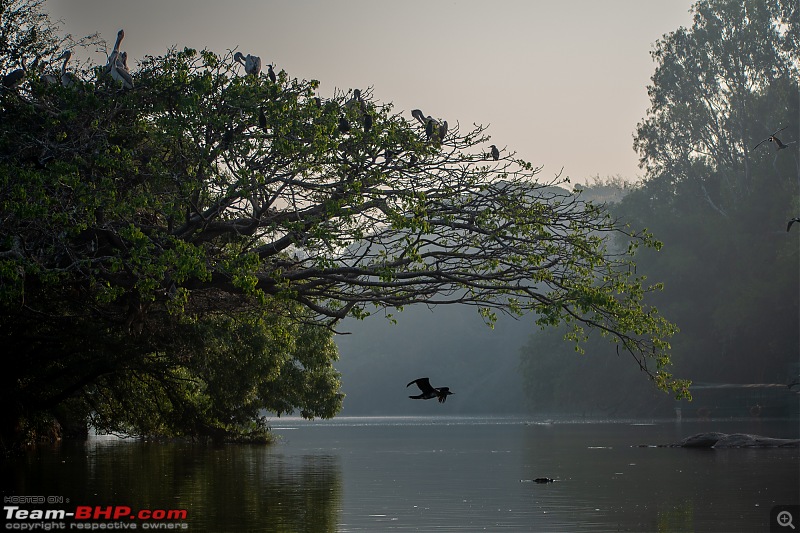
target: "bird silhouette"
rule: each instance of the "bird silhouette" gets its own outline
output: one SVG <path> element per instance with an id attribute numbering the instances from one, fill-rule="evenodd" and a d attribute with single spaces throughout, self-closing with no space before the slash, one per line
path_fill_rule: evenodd
<path id="1" fill-rule="evenodd" d="M 792 225 L 792 224 L 796 222 L 800 222 L 800 217 L 797 217 L 790 219 L 788 222 L 786 231 L 789 232 Z"/>
<path id="2" fill-rule="evenodd" d="M 273 65 L 272 64 L 268 64 L 268 76 L 270 80 L 272 83 L 276 83 L 277 78 L 275 73 L 273 69 Z"/>
<path id="3" fill-rule="evenodd" d="M 421 394 L 416 396 L 408 396 L 412 399 L 427 399 L 438 398 L 439 403 L 444 403 L 449 395 L 455 394 L 449 391 L 449 387 L 440 387 L 436 388 L 432 387 L 428 377 L 415 379 L 406 385 L 408 387 L 415 383 L 421 391 Z"/>
<path id="4" fill-rule="evenodd" d="M 784 143 L 775 135 L 778 133 L 786 129 L 788 126 L 778 130 L 773 133 L 768 137 L 759 142 L 753 149 L 757 148 L 762 144 L 766 142 L 771 142 L 775 143 L 776 147 L 776 151 L 787 148 L 787 144 L 794 144 L 795 140 L 789 143 Z"/>
<path id="5" fill-rule="evenodd" d="M 2 86 L 6 88 L 11 89 L 16 87 L 21 84 L 25 76 L 26 72 L 24 68 L 19 68 L 3 76 L 2 81 Z"/>
<path id="6" fill-rule="evenodd" d="M 492 157 L 495 161 L 499 160 L 499 156 L 500 154 L 498 149 L 495 145 L 491 145 L 490 147 L 491 149 L 491 153 Z"/>

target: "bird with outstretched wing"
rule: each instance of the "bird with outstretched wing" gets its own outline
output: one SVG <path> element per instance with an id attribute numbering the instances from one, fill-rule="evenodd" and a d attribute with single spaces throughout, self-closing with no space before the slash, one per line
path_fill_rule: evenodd
<path id="1" fill-rule="evenodd" d="M 408 396 L 412 399 L 427 399 L 438 398 L 439 403 L 444 403 L 449 395 L 455 394 L 449 390 L 449 387 L 440 387 L 436 388 L 431 385 L 428 377 L 416 379 L 408 383 L 407 386 L 408 387 L 415 383 L 422 393 L 415 396 Z"/>

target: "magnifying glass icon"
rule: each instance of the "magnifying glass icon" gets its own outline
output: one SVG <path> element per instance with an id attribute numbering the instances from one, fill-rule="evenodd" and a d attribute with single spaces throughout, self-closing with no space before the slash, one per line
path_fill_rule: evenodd
<path id="1" fill-rule="evenodd" d="M 797 528 L 793 525 L 793 518 L 792 514 L 788 511 L 781 511 L 777 516 L 777 523 L 782 527 L 790 527 L 793 531 Z"/>

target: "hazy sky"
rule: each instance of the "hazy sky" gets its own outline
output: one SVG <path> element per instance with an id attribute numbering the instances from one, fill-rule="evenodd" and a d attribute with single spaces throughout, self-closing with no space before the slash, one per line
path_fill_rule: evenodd
<path id="1" fill-rule="evenodd" d="M 396 112 L 420 108 L 427 114 L 460 124 L 463 131 L 475 123 L 489 125 L 492 142 L 537 165 L 544 165 L 543 175 L 549 177 L 561 170 L 576 183 L 596 175 L 638 179 L 638 155 L 632 150 L 632 136 L 638 122 L 644 118 L 649 103 L 646 88 L 655 67 L 650 55 L 653 43 L 664 34 L 691 23 L 691 0 L 573 0 L 567 3 L 550 0 L 397 0 L 392 2 L 375 0 L 214 1 L 202 0 L 47 0 L 45 5 L 53 19 L 62 19 L 62 31 L 78 36 L 99 32 L 112 46 L 119 28 L 126 30 L 121 49 L 127 51 L 131 68 L 146 54 L 160 55 L 172 45 L 211 49 L 219 54 L 234 48 L 260 56 L 263 64 L 272 62 L 292 77 L 321 80 L 321 96 L 328 97 L 337 89 L 373 87 L 376 100 L 394 103 Z M 105 55 L 96 54 L 96 61 L 105 63 Z"/>

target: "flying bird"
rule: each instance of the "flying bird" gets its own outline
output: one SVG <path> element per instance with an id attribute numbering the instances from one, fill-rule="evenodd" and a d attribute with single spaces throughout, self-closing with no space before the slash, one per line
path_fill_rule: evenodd
<path id="1" fill-rule="evenodd" d="M 792 224 L 796 222 L 800 222 L 800 217 L 797 217 L 790 219 L 788 222 L 786 231 L 789 232 L 792 225 Z"/>
<path id="2" fill-rule="evenodd" d="M 796 141 L 784 144 L 776 135 L 778 133 L 786 129 L 788 126 L 776 131 L 753 147 L 753 150 L 757 148 L 762 144 L 766 142 L 771 142 L 775 143 L 776 147 L 776 151 L 786 148 L 788 144 L 792 144 Z"/>
<path id="3" fill-rule="evenodd" d="M 234 60 L 242 64 L 244 67 L 246 74 L 254 76 L 258 76 L 261 70 L 261 61 L 260 57 L 249 54 L 245 57 L 241 52 L 237 52 L 234 56 Z"/>
<path id="4" fill-rule="evenodd" d="M 438 398 L 439 403 L 444 403 L 449 395 L 455 394 L 449 391 L 449 387 L 441 387 L 435 388 L 430 385 L 429 378 L 425 377 L 414 380 L 407 384 L 408 387 L 415 383 L 421 391 L 421 394 L 416 396 L 408 396 L 412 399 L 425 399 Z"/>
<path id="5" fill-rule="evenodd" d="M 490 145 L 491 151 L 492 158 L 496 161 L 499 160 L 500 153 L 496 145 Z"/>

